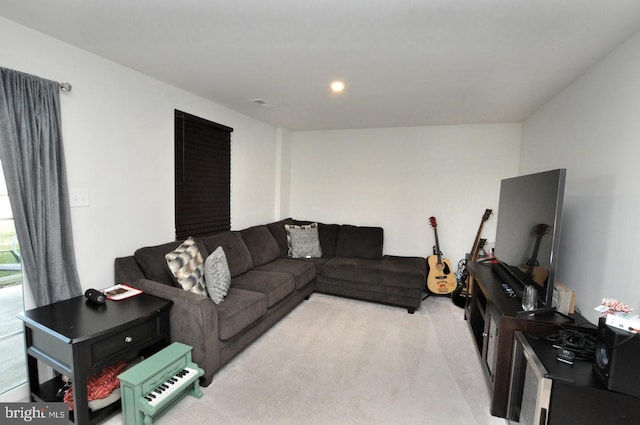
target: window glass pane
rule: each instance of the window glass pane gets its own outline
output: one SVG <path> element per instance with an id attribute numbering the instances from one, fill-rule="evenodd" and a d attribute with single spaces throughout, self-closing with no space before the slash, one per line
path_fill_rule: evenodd
<path id="1" fill-rule="evenodd" d="M 14 223 L 3 173 L 0 166 L 0 364 L 4 365 L 0 375 L 0 394 L 27 382 L 26 361 L 22 322 L 16 318 L 16 314 L 24 309 L 23 298 L 22 273 L 19 244 L 16 235 Z"/>

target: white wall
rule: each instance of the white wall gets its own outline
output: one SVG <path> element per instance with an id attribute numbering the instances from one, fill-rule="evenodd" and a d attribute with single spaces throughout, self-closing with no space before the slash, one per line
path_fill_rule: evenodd
<path id="1" fill-rule="evenodd" d="M 113 281 L 113 261 L 115 257 L 132 254 L 136 248 L 172 240 L 174 227 L 173 154 L 174 134 L 173 113 L 177 109 L 235 128 L 232 134 L 232 227 L 236 229 L 274 220 L 276 181 L 277 129 L 119 65 L 4 19 L 0 17 L 0 39 L 12 41 L 0 50 L 0 65 L 56 81 L 69 81 L 73 86 L 73 92 L 61 94 L 63 131 L 70 188 L 89 188 L 90 206 L 85 208 L 72 208 L 72 220 L 79 273 L 83 288 L 109 286 Z"/>
<path id="2" fill-rule="evenodd" d="M 459 259 L 470 251 L 484 211 L 488 208 L 497 209 L 500 180 L 517 174 L 521 132 L 521 124 L 496 124 L 492 125 L 470 125 L 299 132 L 293 134 L 292 152 L 290 216 L 300 219 L 309 219 L 329 223 L 382 226 L 385 233 L 384 254 L 420 256 L 431 255 L 434 242 L 434 234 L 427 217 L 436 216 L 440 248 L 455 268 Z M 483 236 L 492 241 L 495 235 L 495 216 L 484 227 Z"/>
<path id="3" fill-rule="evenodd" d="M 437 216 L 442 250 L 454 263 L 470 250 L 484 208 L 497 209 L 500 178 L 559 167 L 568 168 L 564 225 L 558 278 L 578 291 L 578 303 L 587 315 L 602 297 L 615 297 L 640 309 L 640 284 L 632 266 L 638 227 L 635 221 L 638 211 L 638 168 L 635 164 L 639 152 L 640 126 L 636 111 L 640 111 L 640 36 L 634 37 L 521 125 L 510 124 L 426 127 L 289 133 L 265 124 L 14 23 L 0 17 L 0 39 L 12 40 L 12 46 L 0 49 L 0 66 L 74 84 L 72 93 L 62 93 L 63 127 L 70 187 L 90 189 L 90 207 L 71 209 L 80 278 L 84 288 L 106 286 L 112 282 L 113 257 L 130 254 L 136 247 L 171 240 L 173 233 L 173 109 L 179 109 L 233 127 L 232 142 L 232 227 L 237 229 L 287 216 L 333 222 L 385 227 L 385 254 L 429 256 L 434 240 L 426 217 Z M 495 233 L 495 216 L 486 224 L 483 236 L 492 239 Z"/>
<path id="4" fill-rule="evenodd" d="M 593 322 L 597 323 L 597 314 L 592 310 L 605 297 L 617 298 L 638 310 L 640 306 L 640 282 L 634 266 L 637 246 L 640 236 L 637 220 L 640 212 L 639 198 L 640 168 L 638 164 L 640 155 L 640 33 L 612 53 L 541 109 L 526 120 L 523 126 L 523 143 L 520 163 L 522 174 L 559 167 L 567 168 L 561 249 L 558 259 L 558 281 L 566 283 L 577 292 L 577 302 L 583 313 Z"/>
<path id="5" fill-rule="evenodd" d="M 278 149 L 276 161 L 276 191 L 275 208 L 274 217 L 283 218 L 289 215 L 291 173 L 291 157 L 292 133 L 284 128 L 278 128 Z"/>

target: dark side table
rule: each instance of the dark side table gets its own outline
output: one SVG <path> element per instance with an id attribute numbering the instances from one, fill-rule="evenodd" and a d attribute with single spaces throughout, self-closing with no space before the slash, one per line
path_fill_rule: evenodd
<path id="1" fill-rule="evenodd" d="M 81 296 L 19 313 L 18 316 L 24 323 L 28 373 L 32 400 L 44 402 L 63 401 L 55 395 L 63 384 L 60 374 L 68 376 L 73 384 L 74 409 L 69 418 L 79 425 L 91 424 L 104 418 L 121 407 L 118 402 L 92 413 L 88 407 L 86 381 L 88 377 L 121 360 L 129 361 L 141 353 L 151 354 L 170 343 L 169 312 L 172 302 L 147 294 L 141 294 L 124 300 L 116 301 L 107 300 L 106 304 L 98 305 L 91 303 Z M 38 374 L 38 360 L 59 373 L 52 380 L 41 383 Z"/>

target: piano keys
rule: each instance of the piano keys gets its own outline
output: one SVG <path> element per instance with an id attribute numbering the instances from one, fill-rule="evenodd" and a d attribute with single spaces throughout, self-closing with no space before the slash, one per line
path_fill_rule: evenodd
<path id="1" fill-rule="evenodd" d="M 149 406 L 154 407 L 160 405 L 168 398 L 172 397 L 174 392 L 187 385 L 191 382 L 191 376 L 198 376 L 198 371 L 191 368 L 186 368 L 170 377 L 166 381 L 143 397 L 149 402 Z"/>
<path id="2" fill-rule="evenodd" d="M 150 425 L 153 421 L 172 407 L 186 395 L 191 395 L 198 398 L 202 397 L 203 393 L 199 385 L 199 377 L 205 373 L 191 359 L 192 347 L 176 342 L 129 369 L 118 376 L 121 383 L 122 409 L 124 425 Z"/>

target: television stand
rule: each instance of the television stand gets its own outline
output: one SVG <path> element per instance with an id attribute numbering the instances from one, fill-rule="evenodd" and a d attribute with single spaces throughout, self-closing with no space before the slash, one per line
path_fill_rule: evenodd
<path id="1" fill-rule="evenodd" d="M 509 395 L 513 349 L 516 331 L 521 331 L 527 335 L 544 336 L 554 333 L 558 328 L 596 328 L 577 313 L 569 317 L 559 314 L 555 310 L 548 312 L 529 312 L 525 315 L 518 314 L 522 309 L 520 298 L 508 296 L 503 289 L 500 279 L 492 272 L 491 264 L 470 263 L 468 267 L 474 283 L 469 289 L 468 308 L 466 312 L 467 321 L 480 356 L 490 390 L 491 403 L 490 412 L 495 416 L 506 418 Z"/>
<path id="2" fill-rule="evenodd" d="M 517 316 L 542 316 L 551 315 L 556 313 L 561 314 L 557 312 L 556 307 L 544 307 L 531 310 L 521 310 L 516 313 Z M 564 316 L 572 321 L 574 319 L 569 316 Z"/>

